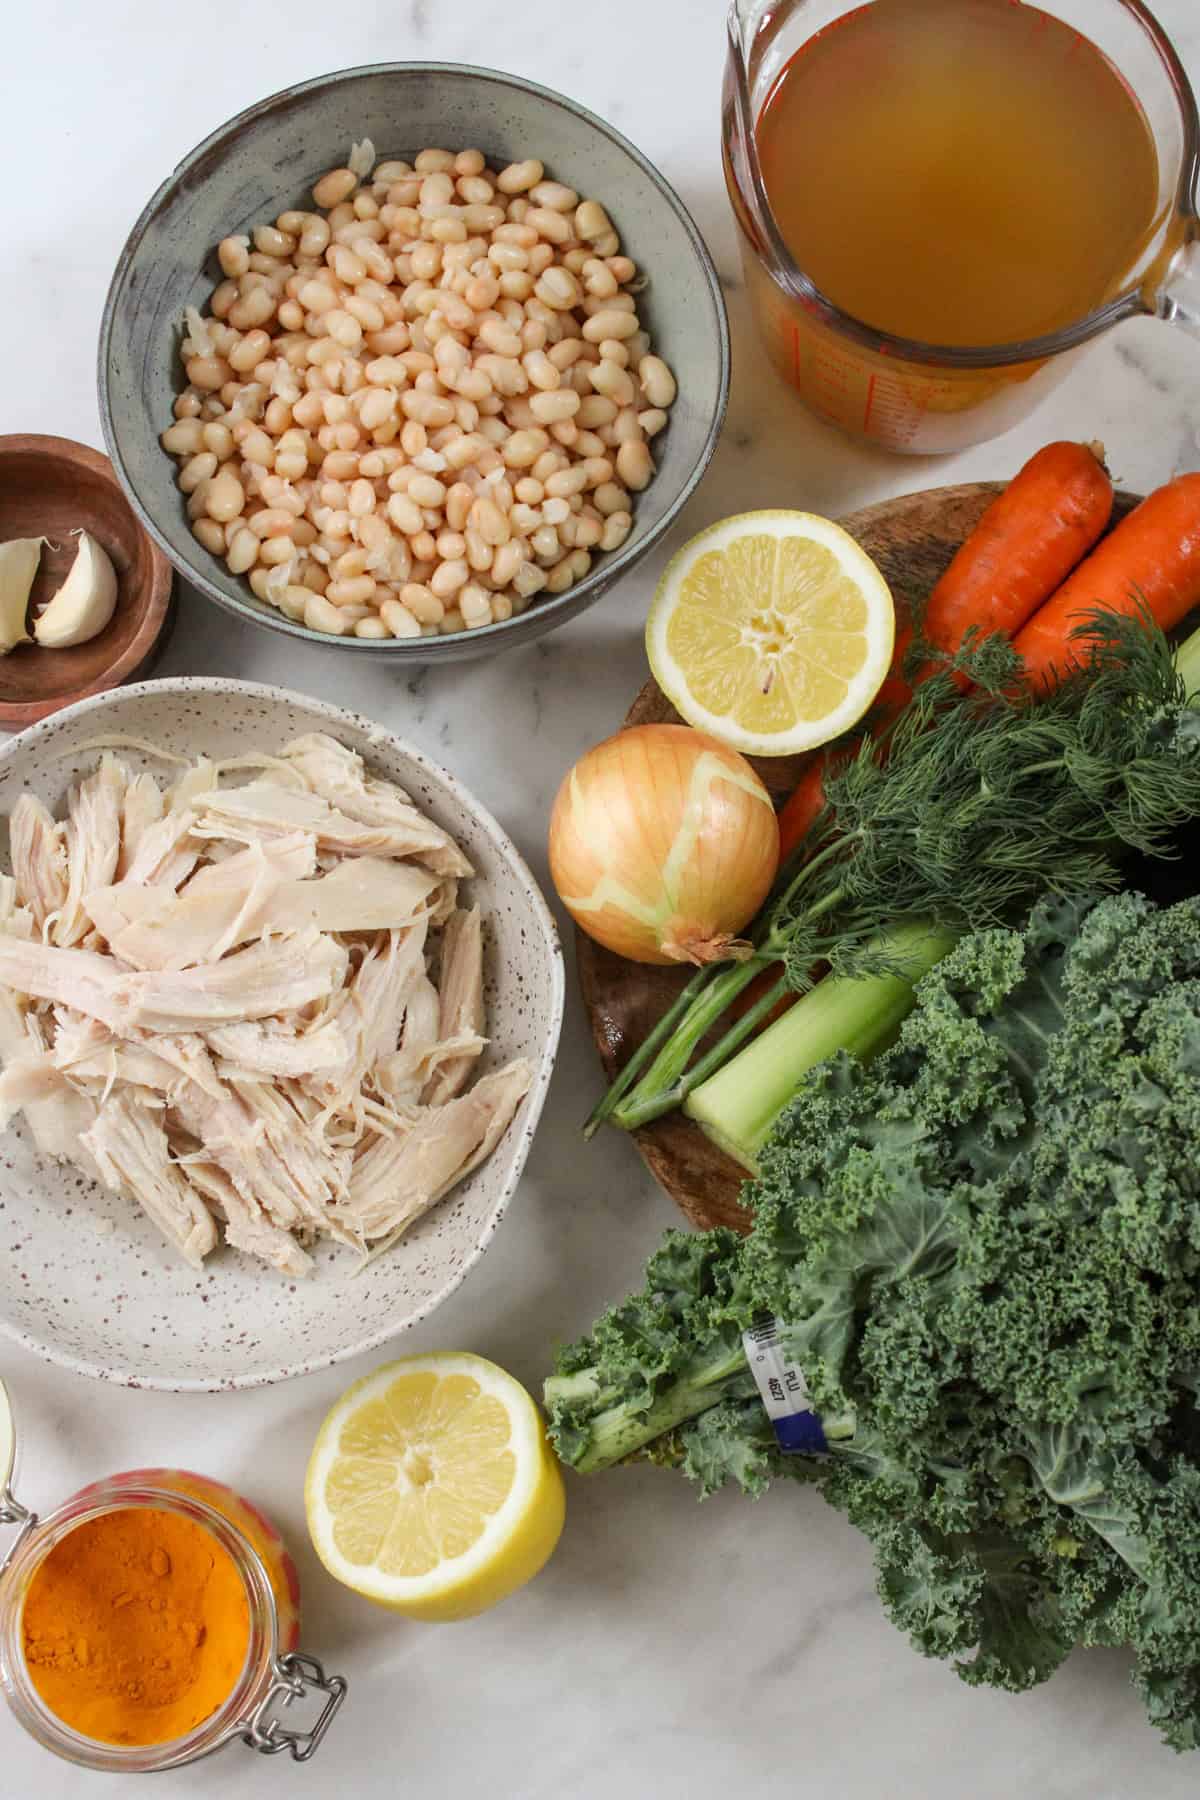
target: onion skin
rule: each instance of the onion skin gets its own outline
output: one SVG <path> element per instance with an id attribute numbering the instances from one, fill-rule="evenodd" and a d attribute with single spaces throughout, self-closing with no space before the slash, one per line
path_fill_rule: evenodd
<path id="1" fill-rule="evenodd" d="M 624 730 L 590 750 L 567 774 L 556 797 L 550 822 L 549 853 L 552 881 L 564 905 L 582 931 L 607 948 L 632 961 L 660 965 L 721 961 L 745 951 L 736 938 L 757 912 L 772 885 L 778 862 L 779 828 L 769 793 L 746 759 L 713 738 L 685 726 L 651 725 Z"/>

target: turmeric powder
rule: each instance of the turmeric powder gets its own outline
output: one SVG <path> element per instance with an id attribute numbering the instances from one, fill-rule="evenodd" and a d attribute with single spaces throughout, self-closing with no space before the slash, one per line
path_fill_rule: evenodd
<path id="1" fill-rule="evenodd" d="M 249 1640 L 249 1614 L 245 1586 L 232 1558 L 204 1526 L 166 1509 L 131 1507 L 104 1514 L 75 1528 L 55 1546 L 36 1571 L 25 1600 L 22 1620 L 25 1657 L 31 1679 L 44 1703 L 67 1725 L 93 1740 L 128 1746 L 157 1744 L 185 1736 L 224 1703 L 241 1674 Z"/>

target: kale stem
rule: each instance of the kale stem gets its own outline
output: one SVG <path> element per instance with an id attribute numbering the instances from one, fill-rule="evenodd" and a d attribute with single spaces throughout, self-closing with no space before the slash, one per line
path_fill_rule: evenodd
<path id="1" fill-rule="evenodd" d="M 580 1473 L 594 1472 L 621 1462 L 657 1438 L 699 1416 L 731 1395 L 743 1396 L 753 1385 L 739 1335 L 732 1343 L 717 1343 L 708 1350 L 711 1361 L 705 1362 L 702 1355 L 644 1409 L 635 1409 L 623 1400 L 595 1413 L 589 1421 L 587 1446 L 572 1462 Z M 553 1408 L 561 1388 L 570 1393 L 573 1378 L 551 1377 L 545 1384 L 546 1404 Z"/>

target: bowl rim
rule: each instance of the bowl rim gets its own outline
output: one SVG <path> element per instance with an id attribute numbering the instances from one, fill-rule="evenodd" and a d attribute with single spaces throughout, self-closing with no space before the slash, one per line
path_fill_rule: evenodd
<path id="1" fill-rule="evenodd" d="M 134 223 L 120 253 L 105 299 L 97 345 L 97 379 L 100 416 L 106 447 L 127 500 L 148 533 L 182 577 L 223 610 L 250 623 L 306 643 L 421 663 L 435 662 L 441 638 L 374 640 L 325 635 L 286 618 L 281 612 L 231 596 L 174 548 L 142 501 L 124 461 L 109 398 L 110 351 L 119 298 L 134 258 L 160 207 L 202 159 L 281 103 L 341 83 L 378 75 L 454 75 L 529 93 L 563 108 L 616 145 L 634 161 L 676 213 L 700 261 L 716 327 L 719 364 L 717 400 L 705 439 L 690 473 L 659 519 L 639 540 L 612 552 L 580 582 L 536 606 L 537 614 L 574 616 L 581 595 L 592 593 L 596 599 L 663 538 L 697 488 L 714 455 L 727 410 L 731 376 L 731 345 L 727 308 L 713 257 L 689 210 L 667 178 L 627 137 L 580 103 L 549 87 L 491 67 L 440 61 L 401 61 L 362 65 L 336 70 L 287 86 L 239 112 L 200 141 L 158 186 Z M 493 638 L 502 649 L 504 632 L 528 616 L 523 614 L 443 640 L 453 645 L 463 634 L 480 643 Z"/>
<path id="2" fill-rule="evenodd" d="M 0 433 L 0 464 L 6 455 L 17 453 L 43 457 L 85 469 L 112 488 L 131 515 L 136 532 L 146 546 L 150 561 L 149 577 L 144 584 L 145 602 L 136 630 L 123 651 L 115 653 L 102 672 L 81 688 L 35 700 L 14 701 L 0 700 L 0 730 L 19 731 L 85 699 L 103 695 L 123 683 L 150 659 L 168 621 L 175 577 L 175 568 L 134 508 L 109 456 L 89 445 L 60 435 L 40 433 Z"/>
<path id="3" fill-rule="evenodd" d="M 527 890 L 531 914 L 549 951 L 551 970 L 549 1028 L 521 1117 L 510 1126 L 521 1134 L 512 1171 L 500 1190 L 471 1249 L 438 1290 L 402 1323 L 389 1323 L 338 1350 L 284 1363 L 277 1368 L 215 1378 L 142 1375 L 133 1370 L 91 1362 L 0 1316 L 0 1337 L 16 1343 L 44 1360 L 77 1374 L 131 1388 L 163 1392 L 212 1393 L 265 1387 L 334 1366 L 382 1347 L 428 1318 L 460 1286 L 488 1249 L 522 1178 L 556 1063 L 565 1006 L 565 963 L 556 922 L 528 863 L 503 827 L 454 774 L 413 745 L 366 716 L 294 690 L 230 677 L 167 677 L 136 683 L 82 700 L 0 744 L 0 772 L 43 739 L 57 735 L 63 725 L 124 700 L 172 694 L 187 700 L 199 694 L 237 697 L 271 704 L 300 705 L 326 719 L 332 729 L 353 728 L 409 758 L 471 813 Z"/>

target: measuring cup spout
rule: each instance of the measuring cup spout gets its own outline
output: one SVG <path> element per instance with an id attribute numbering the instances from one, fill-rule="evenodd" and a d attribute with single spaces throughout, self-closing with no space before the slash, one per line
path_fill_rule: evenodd
<path id="1" fill-rule="evenodd" d="M 1172 261 L 1159 296 L 1159 315 L 1169 321 L 1180 325 L 1200 339 L 1200 222 L 1193 220 L 1187 239 Z"/>

